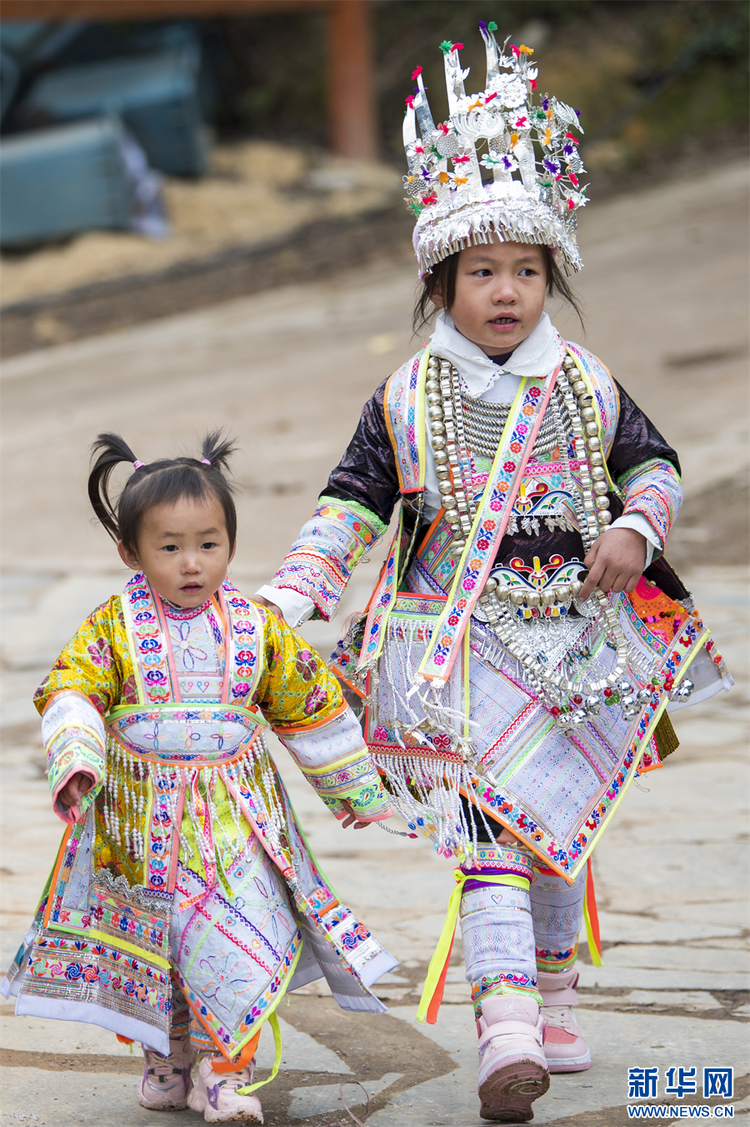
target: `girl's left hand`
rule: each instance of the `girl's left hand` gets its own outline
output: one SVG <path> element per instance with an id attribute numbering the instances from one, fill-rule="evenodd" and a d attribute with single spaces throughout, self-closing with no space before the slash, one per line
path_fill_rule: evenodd
<path id="1" fill-rule="evenodd" d="M 365 828 L 372 823 L 359 820 L 358 817 L 347 800 L 341 798 L 340 803 L 347 812 L 347 817 L 341 821 L 342 828 L 347 828 L 353 825 L 355 829 L 360 829 Z"/>
<path id="2" fill-rule="evenodd" d="M 589 551 L 584 560 L 589 572 L 578 597 L 582 601 L 588 598 L 596 587 L 605 592 L 610 591 L 617 593 L 634 590 L 644 570 L 646 558 L 646 539 L 641 533 L 629 528 L 612 528 L 600 535 Z"/>

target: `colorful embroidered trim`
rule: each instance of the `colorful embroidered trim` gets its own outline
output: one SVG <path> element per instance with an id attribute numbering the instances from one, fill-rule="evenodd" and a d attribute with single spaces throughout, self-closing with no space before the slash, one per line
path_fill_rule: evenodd
<path id="1" fill-rule="evenodd" d="M 497 972 L 481 976 L 473 985 L 471 993 L 476 1019 L 482 1016 L 482 1004 L 488 997 L 516 994 L 532 998 L 541 1006 L 543 1002 L 536 980 L 523 973 L 507 973 Z"/>
<path id="2" fill-rule="evenodd" d="M 374 546 L 388 527 L 373 513 L 358 503 L 323 496 L 313 516 L 303 527 L 298 537 L 272 581 L 272 586 L 290 588 L 312 599 L 321 615 L 327 620 L 334 612 L 354 568 L 366 551 Z"/>
<path id="3" fill-rule="evenodd" d="M 645 516 L 659 540 L 662 550 L 682 502 L 682 490 L 679 473 L 671 463 L 658 459 L 651 459 L 632 469 L 618 478 L 618 485 L 627 495 L 623 515 L 639 513 Z"/>
<path id="4" fill-rule="evenodd" d="M 41 998 L 60 1004 L 81 998 L 81 982 L 86 983 L 86 1001 L 121 1016 L 141 1022 L 168 1036 L 171 1005 L 170 973 L 161 966 L 162 961 L 148 955 L 131 953 L 129 944 L 107 942 L 102 936 L 92 939 L 66 936 L 42 929 L 33 945 L 23 985 L 24 996 Z"/>
<path id="5" fill-rule="evenodd" d="M 468 878 L 474 878 L 482 881 L 485 871 L 492 873 L 500 871 L 506 874 L 513 874 L 526 878 L 530 878 L 532 874 L 531 861 L 526 853 L 514 848 L 500 845 L 486 845 L 479 843 L 476 847 L 471 862 L 462 864 L 462 870 Z"/>
<path id="6" fill-rule="evenodd" d="M 364 638 L 358 664 L 358 671 L 373 666 L 380 655 L 385 637 L 384 628 L 395 600 L 401 547 L 405 532 L 403 506 L 400 507 L 398 527 L 390 546 L 387 558 L 372 596 L 364 629 Z"/>
<path id="7" fill-rule="evenodd" d="M 425 428 L 426 376 L 429 348 L 425 346 L 390 377 L 386 387 L 384 404 L 386 424 L 394 451 L 401 492 L 407 493 L 424 491 L 426 432 Z"/>
<path id="8" fill-rule="evenodd" d="M 181 701 L 179 680 L 175 673 L 168 630 L 165 626 L 163 609 L 158 595 L 152 590 L 142 574 L 138 573 L 127 583 L 122 599 L 123 612 L 132 656 L 139 700 L 144 704 L 162 704 Z M 228 623 L 224 681 L 220 699 L 239 703 L 251 695 L 260 673 L 256 649 L 263 633 L 258 610 L 226 579 L 218 593 L 220 609 Z"/>
<path id="9" fill-rule="evenodd" d="M 575 964 L 577 957 L 578 947 L 577 943 L 571 948 L 565 951 L 556 951 L 535 947 L 537 970 L 547 973 L 561 973 L 571 968 Z"/>
<path id="10" fill-rule="evenodd" d="M 367 818 L 375 818 L 386 814 L 390 809 L 389 799 L 380 782 L 379 775 L 369 754 L 369 750 L 365 749 L 363 753 L 344 765 L 330 765 L 322 768 L 300 767 L 306 778 L 320 796 L 338 800 L 343 796 L 356 812 Z"/>

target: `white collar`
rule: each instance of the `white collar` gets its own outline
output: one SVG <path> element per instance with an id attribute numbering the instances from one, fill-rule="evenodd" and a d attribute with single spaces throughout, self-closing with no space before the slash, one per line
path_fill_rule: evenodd
<path id="1" fill-rule="evenodd" d="M 503 367 L 497 365 L 476 345 L 459 332 L 449 314 L 443 310 L 437 318 L 436 327 L 431 339 L 431 353 L 449 360 L 458 370 L 469 395 L 476 398 L 482 396 L 506 372 L 518 377 L 547 378 L 557 369 L 565 353 L 565 344 L 545 311 L 532 332 L 513 352 Z"/>

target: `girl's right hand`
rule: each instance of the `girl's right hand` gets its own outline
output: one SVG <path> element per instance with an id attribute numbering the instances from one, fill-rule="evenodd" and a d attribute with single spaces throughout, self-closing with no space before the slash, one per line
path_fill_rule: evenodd
<path id="1" fill-rule="evenodd" d="M 73 775 L 62 789 L 58 792 L 55 800 L 68 809 L 79 806 L 82 799 L 91 789 L 94 784 L 92 776 L 84 772 L 78 772 Z"/>
<path id="2" fill-rule="evenodd" d="M 345 799 L 340 799 L 340 803 L 346 812 L 346 817 L 341 822 L 342 828 L 347 828 L 353 825 L 355 829 L 361 829 L 373 824 L 365 820 L 360 820 L 349 802 Z"/>

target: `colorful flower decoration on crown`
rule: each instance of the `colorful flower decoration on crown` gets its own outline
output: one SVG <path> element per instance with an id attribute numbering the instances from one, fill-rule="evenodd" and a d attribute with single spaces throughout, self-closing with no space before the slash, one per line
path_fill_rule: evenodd
<path id="1" fill-rule="evenodd" d="M 487 75 L 484 91 L 468 96 L 463 85 L 470 71 L 461 68 L 458 51 L 464 44 L 442 42 L 450 119 L 435 125 L 425 91 L 421 66 L 412 73 L 417 86 L 407 100 L 403 137 L 410 172 L 404 179 L 407 199 L 417 218 L 414 242 L 421 273 L 428 273 L 436 263 L 462 248 L 499 239 L 550 246 L 559 250 L 559 263 L 568 274 L 583 267 L 576 240 L 577 212 L 587 201 L 580 177 L 586 171 L 578 151 L 580 127 L 577 110 L 549 95 L 535 96 L 538 72 L 531 59 L 532 49 L 524 44 L 499 47 L 495 38 L 496 23 L 479 23 L 486 49 Z"/>

